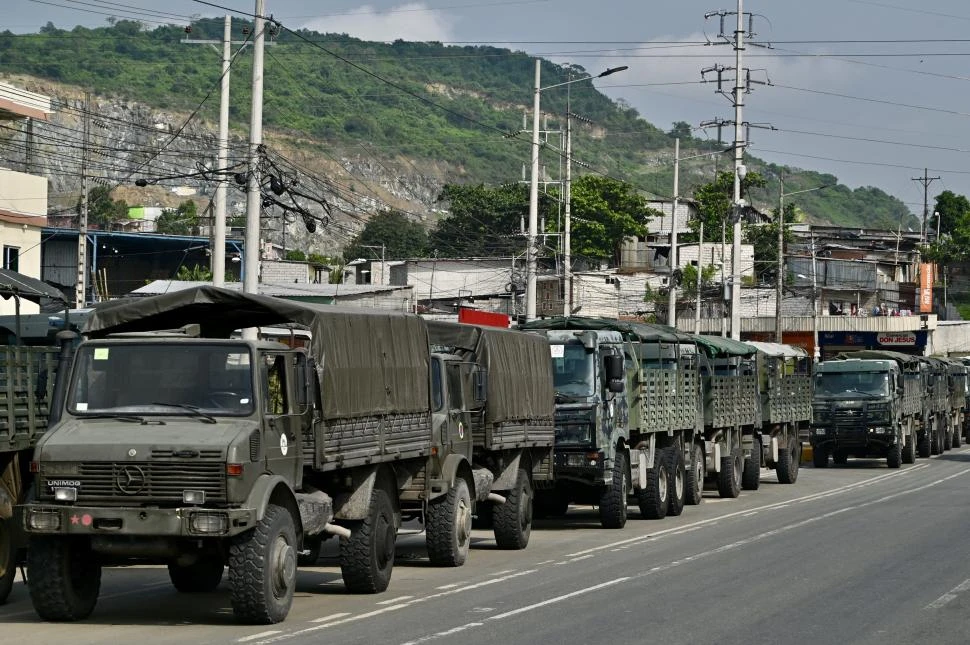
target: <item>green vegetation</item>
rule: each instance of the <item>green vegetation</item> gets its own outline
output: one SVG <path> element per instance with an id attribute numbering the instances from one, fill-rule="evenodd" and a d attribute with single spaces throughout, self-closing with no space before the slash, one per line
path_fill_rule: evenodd
<path id="1" fill-rule="evenodd" d="M 199 226 L 196 204 L 190 200 L 185 200 L 175 209 L 164 209 L 156 221 L 156 232 L 173 235 L 189 235 L 198 234 Z"/>
<path id="2" fill-rule="evenodd" d="M 351 259 L 362 258 L 377 260 L 381 259 L 392 260 L 421 257 L 425 256 L 428 240 L 427 232 L 423 225 L 410 221 L 404 213 L 392 210 L 382 212 L 370 218 L 364 228 L 343 250 L 344 256 Z"/>
<path id="3" fill-rule="evenodd" d="M 447 47 L 439 43 L 370 43 L 346 36 L 305 31 L 294 34 L 284 30 L 266 52 L 264 121 L 268 128 L 298 137 L 308 148 L 329 155 L 359 154 L 384 160 L 407 159 L 418 172 L 433 173 L 431 167 L 444 170 L 446 181 L 497 185 L 516 179 L 529 151 L 528 136 L 518 133 L 524 112 L 531 104 L 535 62 L 527 53 L 487 46 Z M 112 19 L 107 27 L 62 30 L 49 23 L 37 34 L 0 33 L 0 72 L 33 75 L 170 110 L 192 111 L 212 92 L 201 114 L 215 121 L 219 68 L 218 59 L 208 47 L 189 47 L 179 42 L 186 35 L 179 25 L 149 29 L 134 21 Z M 692 138 L 689 124 L 677 121 L 667 133 L 642 119 L 632 107 L 610 100 L 585 81 L 570 85 L 570 110 L 591 119 L 593 125 L 576 123 L 573 139 L 576 157 L 600 172 L 629 181 L 638 191 L 670 196 L 673 139 L 680 136 L 683 156 L 722 149 L 717 143 Z M 903 203 L 878 189 L 839 187 L 798 196 L 798 205 L 812 222 L 892 228 L 913 219 Z M 750 201 L 762 208 L 777 202 L 779 173 L 785 170 L 787 191 L 835 182 L 834 176 L 786 169 L 746 157 L 749 168 L 766 179 L 763 188 L 751 192 Z M 246 49 L 233 66 L 232 123 L 241 127 L 247 122 L 250 102 L 251 49 Z M 565 87 L 543 92 L 542 105 L 554 127 L 567 109 Z M 699 170 L 704 158 L 684 163 L 680 191 L 686 196 L 712 176 Z M 542 63 L 543 85 L 559 83 L 586 73 L 582 67 Z M 204 19 L 192 24 L 192 38 L 222 39 L 223 20 Z M 559 162 L 553 150 L 543 149 L 543 162 L 554 175 Z M 242 38 L 243 22 L 235 21 L 235 38 Z M 666 161 L 657 164 L 657 151 L 668 152 Z M 366 68 L 372 76 L 344 61 Z M 559 145 L 553 135 L 549 146 Z"/>

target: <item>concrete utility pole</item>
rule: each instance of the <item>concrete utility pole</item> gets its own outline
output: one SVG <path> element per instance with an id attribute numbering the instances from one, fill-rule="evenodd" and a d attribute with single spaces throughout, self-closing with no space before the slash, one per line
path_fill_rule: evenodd
<path id="1" fill-rule="evenodd" d="M 259 280 L 261 195 L 260 180 L 260 154 L 262 143 L 263 79 L 264 67 L 264 47 L 265 37 L 264 0 L 255 0 L 254 35 L 255 33 L 252 86 L 251 123 L 248 156 L 247 217 L 245 237 L 244 293 L 257 293 Z"/>
<path id="2" fill-rule="evenodd" d="M 87 238 L 89 209 L 87 171 L 87 163 L 88 145 L 90 134 L 91 95 L 89 91 L 85 96 L 82 151 L 80 166 L 82 196 L 78 216 L 78 237 L 77 260 L 78 265 L 75 296 L 75 307 L 82 308 L 86 306 L 87 264 Z"/>
<path id="3" fill-rule="evenodd" d="M 572 283 L 571 260 L 571 172 L 572 158 L 571 135 L 571 123 L 569 87 L 567 85 L 567 96 L 565 146 L 565 174 L 563 191 L 564 207 L 563 248 L 564 280 L 564 310 L 563 315 L 567 317 L 572 314 Z"/>
<path id="4" fill-rule="evenodd" d="M 740 340 L 741 322 L 740 299 L 741 293 L 741 268 L 740 264 L 741 246 L 741 209 L 743 205 L 741 198 L 741 183 L 746 172 L 743 162 L 744 145 L 742 112 L 743 108 L 744 78 L 742 63 L 742 54 L 744 50 L 744 25 L 743 0 L 737 0 L 737 19 L 734 44 L 736 59 L 736 68 L 734 94 L 735 121 L 734 152 L 734 184 L 733 197 L 734 213 L 732 251 L 731 308 L 731 323 L 730 332 L 732 340 Z"/>
<path id="5" fill-rule="evenodd" d="M 669 264 L 670 268 L 668 290 L 668 325 L 676 328 L 676 289 L 674 277 L 674 271 L 679 267 L 677 243 L 677 213 L 679 194 L 680 141 L 678 136 L 675 140 L 675 158 L 671 224 Z M 698 247 L 698 272 L 700 272 L 700 247 Z"/>
<path id="6" fill-rule="evenodd" d="M 933 181 L 942 179 L 939 177 L 928 177 L 928 168 L 924 168 L 924 176 L 911 178 L 914 181 L 920 182 L 923 186 L 924 192 L 923 215 L 922 219 L 920 240 L 921 244 L 925 244 L 929 235 L 927 228 L 928 210 L 928 187 Z"/>
<path id="7" fill-rule="evenodd" d="M 538 184 L 539 162 L 539 135 L 540 119 L 539 115 L 541 86 L 540 87 L 541 60 L 536 58 L 535 67 L 531 159 L 531 172 L 529 206 L 527 261 L 526 310 L 525 318 L 527 322 L 536 319 L 537 275 L 536 240 L 538 232 Z"/>
<path id="8" fill-rule="evenodd" d="M 780 184 L 779 207 L 777 222 L 778 226 L 777 255 L 776 298 L 775 325 L 775 339 L 777 343 L 783 343 L 782 313 L 784 258 L 783 254 L 784 236 L 784 176 L 782 173 L 779 177 Z"/>
<path id="9" fill-rule="evenodd" d="M 699 227 L 699 233 L 696 288 L 697 288 L 695 312 L 694 329 L 694 334 L 700 334 L 700 314 L 702 299 L 701 291 L 702 287 L 702 254 L 704 235 L 704 226 L 702 220 Z"/>

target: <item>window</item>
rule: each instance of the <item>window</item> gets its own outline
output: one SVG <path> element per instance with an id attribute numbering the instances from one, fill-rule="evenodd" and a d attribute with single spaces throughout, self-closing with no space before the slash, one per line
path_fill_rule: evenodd
<path id="1" fill-rule="evenodd" d="M 8 270 L 19 271 L 19 247 L 7 246 L 3 246 L 3 268 Z"/>

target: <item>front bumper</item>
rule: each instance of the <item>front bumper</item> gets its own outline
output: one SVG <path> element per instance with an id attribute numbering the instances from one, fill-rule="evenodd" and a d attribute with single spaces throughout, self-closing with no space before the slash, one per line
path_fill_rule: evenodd
<path id="1" fill-rule="evenodd" d="M 581 448 L 561 449 L 557 447 L 554 456 L 554 480 L 559 481 L 570 481 L 590 485 L 602 485 L 612 482 L 612 464 L 601 451 L 594 448 Z"/>
<path id="2" fill-rule="evenodd" d="M 170 537 L 227 537 L 239 534 L 255 526 L 257 515 L 256 509 L 214 509 L 195 507 L 167 509 L 116 507 L 95 507 L 73 506 L 34 503 L 17 507 L 21 525 L 27 534 L 60 535 L 116 535 Z"/>
<path id="3" fill-rule="evenodd" d="M 823 449 L 874 450 L 879 451 L 895 444 L 897 440 L 894 428 L 888 425 L 870 426 L 856 426 L 850 427 L 826 425 L 812 426 L 811 433 L 811 444 L 814 449 Z"/>

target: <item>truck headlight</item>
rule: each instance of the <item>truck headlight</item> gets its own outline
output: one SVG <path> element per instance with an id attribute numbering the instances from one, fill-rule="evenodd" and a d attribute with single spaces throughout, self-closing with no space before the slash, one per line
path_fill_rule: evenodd
<path id="1" fill-rule="evenodd" d="M 27 525 L 29 529 L 40 531 L 55 531 L 60 529 L 61 523 L 60 513 L 58 511 L 46 510 L 30 510 L 27 517 Z"/>
<path id="2" fill-rule="evenodd" d="M 201 505 L 205 503 L 205 491 L 201 490 L 185 490 L 183 493 L 183 503 L 194 505 Z"/>
<path id="3" fill-rule="evenodd" d="M 76 502 L 78 492 L 76 487 L 54 487 L 54 500 L 61 502 Z"/>
<path id="4" fill-rule="evenodd" d="M 225 534 L 228 530 L 228 517 L 226 513 L 212 512 L 201 512 L 190 514 L 190 528 L 192 532 L 203 534 Z"/>

